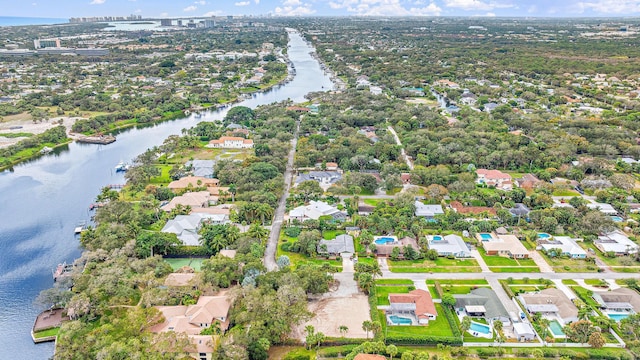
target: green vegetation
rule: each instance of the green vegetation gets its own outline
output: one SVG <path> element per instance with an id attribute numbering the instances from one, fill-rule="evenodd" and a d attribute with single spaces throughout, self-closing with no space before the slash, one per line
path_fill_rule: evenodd
<path id="1" fill-rule="evenodd" d="M 55 327 L 53 328 L 36 332 L 34 332 L 34 336 L 36 339 L 48 337 L 53 336 L 57 336 L 59 332 L 60 328 L 59 327 Z"/>

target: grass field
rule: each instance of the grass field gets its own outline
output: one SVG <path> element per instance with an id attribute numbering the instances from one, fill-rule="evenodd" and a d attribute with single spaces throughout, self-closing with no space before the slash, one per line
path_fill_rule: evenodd
<path id="1" fill-rule="evenodd" d="M 201 258 L 165 258 L 164 260 L 171 265 L 174 271 L 184 266 L 188 266 L 192 268 L 196 271 L 200 271 L 201 269 L 202 261 L 207 259 Z"/>
<path id="2" fill-rule="evenodd" d="M 479 287 L 490 287 L 487 285 L 483 286 L 475 285 L 443 285 L 442 288 L 444 292 L 444 293 L 455 294 L 469 294 L 472 289 L 475 289 Z"/>
<path id="3" fill-rule="evenodd" d="M 442 285 L 450 284 L 455 285 L 488 285 L 488 284 L 487 280 L 483 279 L 469 279 L 461 280 L 441 279 L 427 279 L 426 282 L 428 284 L 433 284 L 437 281 Z"/>
<path id="4" fill-rule="evenodd" d="M 406 279 L 378 279 L 376 280 L 375 281 L 376 285 L 412 285 L 414 284 L 412 280 Z"/>
<path id="5" fill-rule="evenodd" d="M 37 338 L 42 338 L 52 336 L 56 336 L 58 333 L 60 329 L 59 327 L 54 327 L 56 328 L 53 328 L 37 332 L 34 333 L 34 337 Z"/>
<path id="6" fill-rule="evenodd" d="M 382 286 L 376 286 L 377 305 L 390 305 L 388 295 L 392 293 L 407 293 L 410 291 L 409 286 L 401 285 L 398 286 L 394 285 L 386 285 Z"/>

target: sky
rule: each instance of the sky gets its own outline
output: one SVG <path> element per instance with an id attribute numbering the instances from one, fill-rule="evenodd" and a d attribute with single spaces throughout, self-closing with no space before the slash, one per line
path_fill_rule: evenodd
<path id="1" fill-rule="evenodd" d="M 98 16 L 123 16 L 133 14 L 149 17 L 184 17 L 238 15 L 315 16 L 453 16 L 560 17 L 599 17 L 640 16 L 640 0 L 32 0 L 22 1 L 0 0 L 1 16 L 13 16 L 59 18 Z"/>

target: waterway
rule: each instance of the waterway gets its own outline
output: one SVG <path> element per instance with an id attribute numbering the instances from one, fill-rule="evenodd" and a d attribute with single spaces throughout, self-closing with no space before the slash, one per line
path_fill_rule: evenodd
<path id="1" fill-rule="evenodd" d="M 120 184 L 124 182 L 123 174 L 114 172 L 114 166 L 120 161 L 129 161 L 149 148 L 161 144 L 168 135 L 180 134 L 182 129 L 191 127 L 202 121 L 221 120 L 229 109 L 224 108 L 218 110 L 138 129 L 131 129 L 119 134 L 116 142 L 110 145 L 72 144 L 27 163 L 16 166 L 13 171 L 0 173 L 0 359 L 47 359 L 53 354 L 53 343 L 34 345 L 30 336 L 30 329 L 39 310 L 32 302 L 40 291 L 52 286 L 52 270 L 61 262 L 71 262 L 81 254 L 78 239 L 72 232 L 78 221 L 90 219 L 88 208 L 102 187 L 111 184 Z M 296 75 L 290 82 L 237 104 L 254 108 L 260 105 L 290 99 L 296 102 L 304 102 L 304 95 L 310 92 L 331 90 L 334 86 L 329 75 L 322 70 L 319 63 L 308 54 L 313 50 L 298 33 L 290 33 L 288 55 L 296 70 Z"/>

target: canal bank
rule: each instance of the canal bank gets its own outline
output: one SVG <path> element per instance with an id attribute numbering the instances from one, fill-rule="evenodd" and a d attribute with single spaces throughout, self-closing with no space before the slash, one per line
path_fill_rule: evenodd
<path id="1" fill-rule="evenodd" d="M 145 127 L 129 129 L 119 134 L 117 141 L 109 145 L 100 145 L 72 143 L 45 156 L 16 166 L 13 172 L 6 171 L 0 174 L 0 215 L 3 224 L 0 228 L 0 251 L 3 255 L 0 264 L 0 320 L 0 346 L 5 354 L 12 354 L 12 359 L 47 359 L 53 354 L 53 343 L 34 345 L 30 334 L 34 319 L 41 310 L 32 304 L 39 291 L 52 286 L 51 270 L 59 263 L 74 261 L 81 253 L 78 240 L 73 234 L 75 225 L 80 221 L 90 219 L 89 206 L 103 187 L 109 184 L 119 184 L 124 182 L 124 174 L 114 172 L 114 166 L 121 161 L 128 161 L 147 149 L 160 144 L 170 135 L 180 135 L 182 129 L 191 127 L 202 121 L 222 120 L 231 106 Z M 296 76 L 289 82 L 236 104 L 253 108 L 261 105 L 290 99 L 295 102 L 303 102 L 307 93 L 333 89 L 333 82 L 309 54 L 313 49 L 296 33 L 290 33 L 288 55 L 296 70 Z"/>

